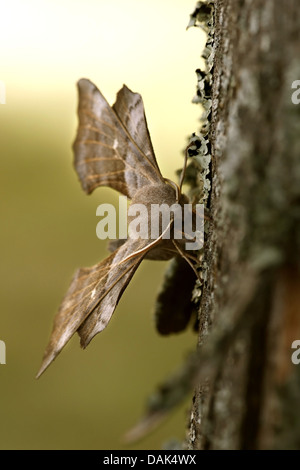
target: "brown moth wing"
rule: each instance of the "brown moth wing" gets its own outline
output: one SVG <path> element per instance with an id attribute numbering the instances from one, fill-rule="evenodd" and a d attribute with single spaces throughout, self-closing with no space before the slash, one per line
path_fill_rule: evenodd
<path id="1" fill-rule="evenodd" d="M 93 337 L 107 326 L 121 296 L 146 253 L 150 241 L 141 239 L 133 240 L 129 239 L 106 259 L 91 267 L 78 269 L 75 274 L 54 321 L 52 333 L 44 355 L 41 367 L 37 375 L 38 378 L 55 358 L 77 330 L 81 339 L 81 346 L 86 347 Z M 139 253 L 132 256 L 135 252 Z"/>
<path id="2" fill-rule="evenodd" d="M 155 156 L 148 128 L 142 98 L 140 94 L 132 92 L 125 84 L 117 94 L 117 98 L 115 103 L 112 107 L 130 136 L 132 137 L 134 141 L 155 167 L 159 168 Z"/>
<path id="3" fill-rule="evenodd" d="M 173 258 L 168 266 L 163 283 L 157 297 L 154 312 L 156 329 L 160 334 L 165 335 L 181 332 L 187 327 L 190 322 L 191 318 L 197 312 L 196 307 L 192 302 L 192 294 L 197 277 L 194 272 L 188 264 L 183 258 L 177 256 Z"/>
<path id="4" fill-rule="evenodd" d="M 130 198 L 143 186 L 151 184 L 164 183 L 164 180 L 157 165 L 147 127 L 142 99 L 139 94 L 131 92 L 126 86 L 120 92 L 113 108 L 109 105 L 101 93 L 93 83 L 86 79 L 82 79 L 78 82 L 79 98 L 78 114 L 80 119 L 76 139 L 73 146 L 75 157 L 75 167 L 84 190 L 88 194 L 100 186 L 108 186 L 120 192 Z"/>

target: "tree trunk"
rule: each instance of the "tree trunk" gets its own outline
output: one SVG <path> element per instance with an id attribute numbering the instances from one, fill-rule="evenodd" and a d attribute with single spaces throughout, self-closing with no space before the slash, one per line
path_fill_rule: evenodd
<path id="1" fill-rule="evenodd" d="M 299 6 L 295 0 L 207 0 L 212 9 L 213 23 L 206 23 L 213 54 L 205 54 L 211 69 L 212 81 L 211 100 L 211 113 L 207 113 L 209 124 L 208 140 L 211 147 L 211 160 L 210 173 L 211 189 L 207 204 L 209 212 L 203 262 L 203 282 L 199 316 L 199 349 L 205 352 L 205 366 L 201 366 L 189 423 L 187 445 L 188 449 L 241 449 L 300 448 L 300 408 L 298 404 L 300 393 L 300 366 L 292 364 L 292 342 L 300 338 L 300 129 L 300 105 L 292 103 L 292 83 L 300 78 Z"/>

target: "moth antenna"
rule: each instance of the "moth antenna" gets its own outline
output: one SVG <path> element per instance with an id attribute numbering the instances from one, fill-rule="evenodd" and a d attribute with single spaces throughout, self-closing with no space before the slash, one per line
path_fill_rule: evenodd
<path id="1" fill-rule="evenodd" d="M 177 184 L 171 180 L 167 178 L 164 178 L 165 183 L 166 182 L 174 188 L 175 188 L 176 194 L 176 202 L 179 202 L 180 197 L 181 193 L 180 187 Z"/>
<path id="2" fill-rule="evenodd" d="M 190 266 L 193 270 L 198 280 L 201 281 L 199 274 L 192 263 L 189 258 L 181 249 L 175 241 L 176 240 L 172 240 L 173 243 L 175 247 L 180 254 Z"/>

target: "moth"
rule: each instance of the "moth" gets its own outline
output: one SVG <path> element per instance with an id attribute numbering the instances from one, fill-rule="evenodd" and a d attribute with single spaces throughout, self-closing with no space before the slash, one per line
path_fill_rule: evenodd
<path id="1" fill-rule="evenodd" d="M 95 85 L 86 78 L 78 81 L 79 101 L 78 110 L 79 122 L 77 135 L 73 145 L 75 168 L 84 191 L 89 194 L 100 186 L 108 186 L 129 198 L 132 203 L 144 204 L 150 212 L 151 204 L 166 204 L 170 206 L 175 203 L 182 205 L 188 202 L 188 198 L 181 192 L 188 153 L 186 150 L 184 167 L 178 184 L 163 177 L 157 164 L 148 129 L 141 95 L 133 92 L 125 85 L 118 93 L 116 101 L 112 107 L 107 102 Z M 76 331 L 79 335 L 81 347 L 85 348 L 96 334 L 102 331 L 108 324 L 123 293 L 143 258 L 158 260 L 167 260 L 177 257 L 183 258 L 192 269 L 189 279 L 195 280 L 197 275 L 195 267 L 196 258 L 190 253 L 185 252 L 183 242 L 185 238 L 175 241 L 172 220 L 167 227 L 161 227 L 158 237 L 145 239 L 129 237 L 125 240 L 118 240 L 110 245 L 114 250 L 106 259 L 91 267 L 78 269 L 56 315 L 49 343 L 45 351 L 41 367 L 37 375 L 38 378 L 56 357 Z M 164 319 L 161 323 L 161 329 L 168 332 L 172 330 Z M 175 330 L 181 328 L 185 321 L 178 317 L 177 326 L 175 318 Z M 170 239 L 164 239 L 165 229 L 172 229 Z"/>

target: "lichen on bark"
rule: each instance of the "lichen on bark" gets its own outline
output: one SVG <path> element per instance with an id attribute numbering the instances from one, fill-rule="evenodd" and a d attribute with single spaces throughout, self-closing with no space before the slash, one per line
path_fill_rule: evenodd
<path id="1" fill-rule="evenodd" d="M 299 78 L 297 63 L 300 46 L 297 36 L 299 25 L 299 10 L 294 0 L 267 2 L 260 0 L 215 0 L 214 5 L 214 63 L 212 71 L 212 102 L 211 121 L 208 136 L 211 146 L 212 163 L 211 168 L 210 222 L 207 230 L 203 261 L 207 267 L 200 304 L 199 348 L 206 352 L 205 374 L 200 374 L 188 428 L 187 447 L 191 449 L 253 449 L 286 447 L 299 448 L 299 422 L 291 428 L 291 406 L 297 406 L 296 398 L 299 393 L 299 372 L 290 360 L 291 341 L 300 337 L 300 297 L 297 286 L 300 279 L 299 269 L 300 159 L 299 108 L 291 103 L 291 82 Z"/>

